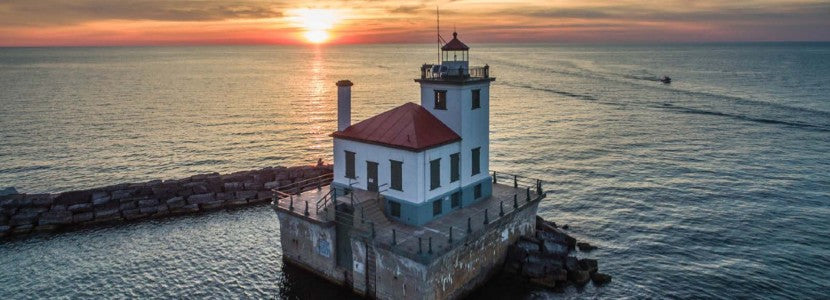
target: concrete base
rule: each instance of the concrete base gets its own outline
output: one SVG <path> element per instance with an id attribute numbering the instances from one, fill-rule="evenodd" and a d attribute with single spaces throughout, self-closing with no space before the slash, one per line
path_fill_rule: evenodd
<path id="1" fill-rule="evenodd" d="M 477 226 L 473 232 L 466 234 L 458 233 L 452 244 L 443 239 L 444 246 L 435 248 L 436 252 L 428 252 L 427 248 L 416 253 L 411 252 L 401 243 L 408 238 L 402 235 L 397 237 L 398 242 L 390 244 L 387 236 L 374 236 L 352 225 L 312 218 L 301 213 L 287 211 L 279 205 L 275 206 L 281 225 L 281 241 L 284 260 L 301 267 L 325 279 L 353 290 L 356 294 L 376 299 L 454 299 L 463 297 L 486 282 L 501 269 L 509 246 L 522 236 L 530 236 L 534 233 L 537 209 L 542 196 L 533 194 L 534 199 L 500 216 L 493 213 L 491 221 Z M 349 243 L 337 242 L 338 238 L 347 238 Z M 349 230 L 349 235 L 337 231 Z M 411 228 L 417 233 L 419 228 Z"/>

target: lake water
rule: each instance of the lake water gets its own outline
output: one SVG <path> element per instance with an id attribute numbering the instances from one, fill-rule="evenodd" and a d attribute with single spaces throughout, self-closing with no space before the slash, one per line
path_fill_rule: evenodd
<path id="1" fill-rule="evenodd" d="M 570 226 L 572 235 L 600 247 L 586 256 L 599 259 L 601 271 L 615 276 L 611 285 L 567 288 L 562 294 L 538 289 L 503 288 L 496 282 L 485 288 L 485 295 L 497 297 L 608 298 L 828 298 L 830 291 L 830 154 L 830 43 L 784 43 L 780 44 L 716 44 L 656 46 L 470 45 L 473 65 L 489 64 L 496 79 L 491 90 L 491 169 L 543 178 L 553 192 L 540 207 L 541 216 Z M 425 44 L 321 47 L 177 47 L 0 49 L 0 187 L 14 186 L 23 192 L 53 192 L 119 183 L 181 177 L 204 172 L 227 172 L 279 165 L 311 164 L 319 158 L 331 161 L 330 133 L 336 128 L 336 80 L 353 80 L 353 121 L 358 121 L 408 101 L 417 102 L 419 90 L 414 80 L 422 63 L 435 61 L 436 49 Z M 284 268 L 280 259 L 279 224 L 272 209 L 265 206 L 35 237 L 0 244 L 0 299 L 59 297 L 72 298 L 267 298 L 342 297 L 342 292 L 317 282 L 303 288 L 307 280 Z M 669 86 L 655 80 L 665 74 L 675 79 Z"/>

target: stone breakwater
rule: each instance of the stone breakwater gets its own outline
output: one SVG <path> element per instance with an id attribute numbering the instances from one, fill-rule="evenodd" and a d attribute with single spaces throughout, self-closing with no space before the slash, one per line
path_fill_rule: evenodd
<path id="1" fill-rule="evenodd" d="M 156 218 L 256 204 L 271 201 L 273 194 L 272 189 L 279 189 L 293 192 L 315 188 L 317 183 L 312 181 L 332 174 L 332 165 L 317 166 L 269 167 L 258 170 L 244 171 L 221 175 L 217 173 L 201 174 L 175 180 L 156 180 L 140 183 L 126 183 L 97 188 L 53 194 L 16 194 L 0 196 L 0 238 L 23 235 L 36 232 L 46 232 L 71 229 L 86 226 Z"/>
<path id="2" fill-rule="evenodd" d="M 558 228 L 556 224 L 545 220 L 537 216 L 535 235 L 531 237 L 522 237 L 514 244 L 510 246 L 504 268 L 506 275 L 537 285 L 555 289 L 561 289 L 569 284 L 583 285 L 590 281 L 600 285 L 610 282 L 612 276 L 598 272 L 599 268 L 597 260 L 588 258 L 578 259 L 570 254 L 578 248 L 581 252 L 588 252 L 597 248 L 587 243 L 578 241 Z M 562 229 L 567 229 L 565 224 Z"/>

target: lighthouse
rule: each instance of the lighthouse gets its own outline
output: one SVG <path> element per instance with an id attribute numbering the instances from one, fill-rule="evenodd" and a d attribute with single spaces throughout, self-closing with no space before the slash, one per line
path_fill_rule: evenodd
<path id="1" fill-rule="evenodd" d="M 420 104 L 407 103 L 350 126 L 350 102 L 348 89 L 353 83 L 344 81 L 338 82 L 338 130 L 332 134 L 333 140 L 334 174 L 333 185 L 343 191 L 358 189 L 380 193 L 384 200 L 384 209 L 392 219 L 411 225 L 421 225 L 492 195 L 492 180 L 489 174 L 489 87 L 494 78 L 489 77 L 488 67 L 469 68 L 469 47 L 459 40 L 457 33 L 453 33 L 453 38 L 441 48 L 442 60 L 438 64 L 421 66 L 421 77 L 414 79 L 420 84 L 421 94 Z"/>
<path id="2" fill-rule="evenodd" d="M 369 298 L 390 299 L 451 299 L 463 297 L 497 273 L 504 263 L 509 244 L 534 233 L 538 205 L 545 196 L 540 180 L 518 175 L 497 172 L 490 169 L 490 85 L 494 80 L 487 65 L 477 67 L 470 64 L 470 49 L 454 31 L 452 39 L 440 46 L 440 59 L 435 63 L 421 65 L 414 81 L 420 89 L 420 98 L 355 123 L 351 115 L 352 86 L 358 84 L 345 79 L 337 82 L 337 130 L 331 133 L 333 161 L 332 174 L 319 178 L 318 182 L 302 181 L 279 187 L 272 205 L 279 218 L 282 259 Z"/>

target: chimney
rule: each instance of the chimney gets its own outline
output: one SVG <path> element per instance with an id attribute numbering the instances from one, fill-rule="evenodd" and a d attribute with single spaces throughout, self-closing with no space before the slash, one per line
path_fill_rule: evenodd
<path id="1" fill-rule="evenodd" d="M 337 94 L 338 95 L 337 99 L 338 113 L 337 115 L 338 131 L 342 131 L 351 125 L 351 86 L 354 84 L 348 80 L 341 80 L 337 82 L 338 89 Z"/>

